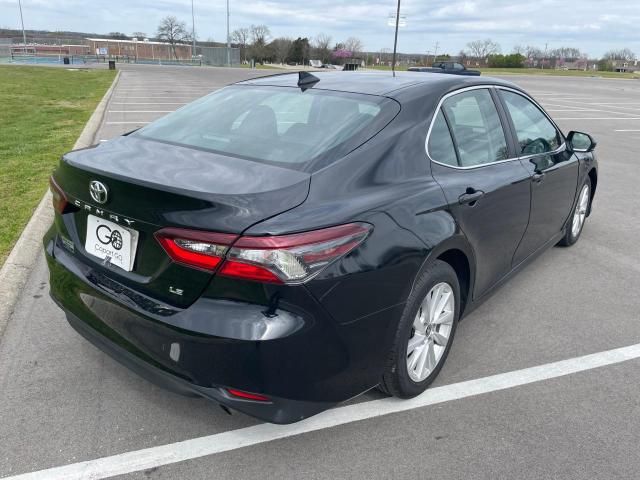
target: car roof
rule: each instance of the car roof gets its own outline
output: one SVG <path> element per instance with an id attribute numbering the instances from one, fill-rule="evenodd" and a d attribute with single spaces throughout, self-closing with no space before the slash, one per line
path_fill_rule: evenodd
<path id="1" fill-rule="evenodd" d="M 428 90 L 432 93 L 442 93 L 457 88 L 476 85 L 501 85 L 515 87 L 512 83 L 489 77 L 476 77 L 437 73 L 413 72 L 396 72 L 395 76 L 390 72 L 365 72 L 339 71 L 337 72 L 310 72 L 320 80 L 312 88 L 319 89 L 395 97 L 394 92 L 403 91 L 413 88 L 419 88 L 423 91 Z M 241 81 L 236 85 L 276 86 L 281 87 L 297 87 L 299 75 L 295 73 L 278 74 Z"/>

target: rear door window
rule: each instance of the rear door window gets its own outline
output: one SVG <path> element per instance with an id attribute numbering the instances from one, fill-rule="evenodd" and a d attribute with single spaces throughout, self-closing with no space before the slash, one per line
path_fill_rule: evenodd
<path id="1" fill-rule="evenodd" d="M 441 110 L 438 111 L 432 127 L 428 143 L 428 152 L 431 159 L 446 165 L 458 166 L 458 162 L 453 141 L 445 119 Z"/>
<path id="2" fill-rule="evenodd" d="M 484 88 L 471 90 L 454 95 L 446 99 L 443 103 L 442 108 L 448 120 L 453 138 L 458 150 L 460 167 L 472 167 L 508 159 L 508 151 L 505 134 L 494 102 L 489 90 Z"/>

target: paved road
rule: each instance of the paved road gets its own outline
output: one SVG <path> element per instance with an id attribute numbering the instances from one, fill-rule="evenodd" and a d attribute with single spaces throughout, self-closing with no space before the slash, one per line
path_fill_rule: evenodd
<path id="1" fill-rule="evenodd" d="M 629 361 L 524 385 L 319 430 L 221 453 L 139 471 L 133 468 L 119 478 L 400 478 L 479 479 L 514 478 L 637 478 L 640 467 L 638 436 L 640 429 L 640 360 Z M 591 78 L 511 77 L 542 102 L 563 128 L 589 131 L 597 137 L 601 170 L 595 209 L 578 244 L 570 249 L 555 248 L 545 253 L 460 324 L 452 352 L 434 387 L 457 389 L 460 382 L 640 343 L 640 214 L 637 190 L 640 173 L 635 150 L 640 138 L 640 83 Z M 259 422 L 240 414 L 229 416 L 211 403 L 166 392 L 137 377 L 77 336 L 48 298 L 46 268 L 40 258 L 0 344 L 0 477 L 41 470 L 254 426 Z M 97 139 L 107 139 L 146 123 L 213 89 L 258 72 L 235 70 L 141 66 L 125 68 Z M 383 397 L 374 391 L 352 401 L 360 406 Z"/>

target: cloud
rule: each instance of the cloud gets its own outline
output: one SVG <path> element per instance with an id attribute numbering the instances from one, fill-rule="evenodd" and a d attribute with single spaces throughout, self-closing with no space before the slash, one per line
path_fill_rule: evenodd
<path id="1" fill-rule="evenodd" d="M 640 54 L 640 42 L 635 25 L 640 25 L 640 9 L 635 2 L 603 2 L 599 0 L 462 0 L 402 0 L 402 12 L 407 16 L 407 26 L 401 29 L 398 48 L 403 52 L 422 53 L 432 49 L 435 43 L 439 42 L 439 50 L 455 54 L 470 41 L 482 38 L 493 38 L 507 53 L 514 44 L 555 47 L 572 46 L 597 56 L 610 49 L 627 47 Z M 254 24 L 267 24 L 274 36 L 313 37 L 320 33 L 330 34 L 335 42 L 351 36 L 359 37 L 369 51 L 392 47 L 394 30 L 386 25 L 388 16 L 395 12 L 396 0 L 355 0 L 347 2 L 335 0 L 318 0 L 311 2 L 288 0 L 231 0 L 231 29 Z M 175 15 L 190 25 L 192 0 L 94 0 L 90 2 L 78 0 L 22 0 L 26 27 L 31 29 L 70 30 L 98 33 L 142 31 L 152 35 L 165 15 Z M 201 39 L 224 41 L 226 34 L 225 2 L 212 2 L 208 0 L 194 0 L 196 16 L 196 29 Z M 18 28 L 20 24 L 16 0 L 0 0 L 0 26 Z"/>

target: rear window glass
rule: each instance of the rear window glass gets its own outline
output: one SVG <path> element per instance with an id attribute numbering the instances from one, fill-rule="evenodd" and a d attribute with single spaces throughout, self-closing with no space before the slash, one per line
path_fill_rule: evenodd
<path id="1" fill-rule="evenodd" d="M 236 156 L 298 169 L 305 169 L 312 163 L 317 168 L 343 156 L 380 131 L 399 112 L 399 105 L 394 101 L 383 97 L 309 89 L 304 92 L 297 88 L 237 86 L 225 88 L 192 103 L 144 127 L 135 134 L 150 139 Z"/>

